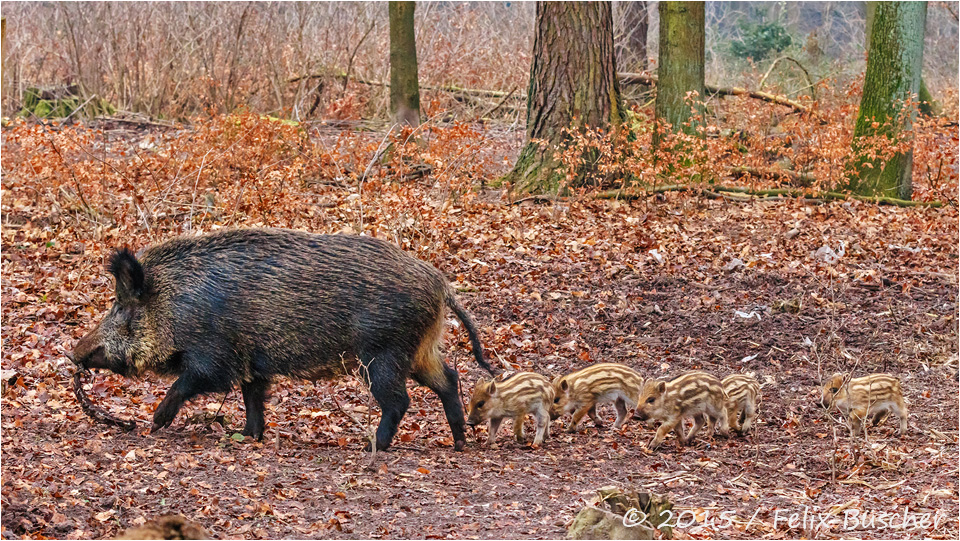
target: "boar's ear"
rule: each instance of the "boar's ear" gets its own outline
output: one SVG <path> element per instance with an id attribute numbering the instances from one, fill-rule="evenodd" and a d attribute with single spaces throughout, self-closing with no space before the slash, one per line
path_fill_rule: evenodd
<path id="1" fill-rule="evenodd" d="M 109 271 L 116 279 L 116 296 L 117 302 L 124 303 L 138 301 L 143 292 L 145 281 L 143 267 L 129 249 L 124 248 L 114 252 L 110 258 Z"/>
<path id="2" fill-rule="evenodd" d="M 566 392 L 569 388 L 569 385 L 567 380 L 566 379 L 562 379 L 560 383 L 560 387 L 562 391 Z"/>
<path id="3" fill-rule="evenodd" d="M 661 393 L 665 392 L 665 382 L 660 380 L 657 384 L 656 388 L 659 393 Z"/>
<path id="4" fill-rule="evenodd" d="M 495 396 L 497 390 L 496 388 L 496 384 L 495 380 L 491 380 L 487 390 L 490 396 Z"/>

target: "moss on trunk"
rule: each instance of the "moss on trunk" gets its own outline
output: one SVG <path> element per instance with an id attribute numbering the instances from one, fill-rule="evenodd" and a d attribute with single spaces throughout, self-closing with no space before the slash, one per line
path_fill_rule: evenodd
<path id="1" fill-rule="evenodd" d="M 657 94 L 655 112 L 658 124 L 670 124 L 673 130 L 694 134 L 697 126 L 691 121 L 695 109 L 701 114 L 700 107 L 692 108 L 687 98 L 688 92 L 697 92 L 696 100 L 701 102 L 705 99 L 704 80 L 704 23 L 705 11 L 704 2 L 661 1 L 659 5 L 660 23 L 660 40 Z M 655 137 L 656 145 L 660 138 Z"/>
<path id="2" fill-rule="evenodd" d="M 415 1 L 389 1 L 390 52 L 390 92 L 391 112 L 395 122 L 415 126 L 419 125 L 420 117 L 420 105 L 414 19 Z"/>
<path id="3" fill-rule="evenodd" d="M 925 23 L 927 6 L 925 2 L 879 2 L 875 7 L 862 99 L 854 131 L 854 150 L 857 155 L 852 165 L 852 171 L 839 188 L 863 195 L 894 197 L 909 200 L 912 194 L 912 150 L 897 154 L 885 162 L 872 157 L 865 138 L 882 135 L 893 145 L 909 135 L 916 109 L 903 109 L 907 101 L 916 101 L 920 86 Z"/>

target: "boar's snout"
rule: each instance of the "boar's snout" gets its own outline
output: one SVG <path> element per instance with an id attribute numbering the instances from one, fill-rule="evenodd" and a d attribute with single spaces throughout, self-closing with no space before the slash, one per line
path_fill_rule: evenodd
<path id="1" fill-rule="evenodd" d="M 82 370 L 97 368 L 110 370 L 122 376 L 126 376 L 128 372 L 128 367 L 126 363 L 122 362 L 111 362 L 107 357 L 105 346 L 98 344 L 91 344 L 87 337 L 83 337 L 77 344 L 72 354 L 67 356 Z"/>

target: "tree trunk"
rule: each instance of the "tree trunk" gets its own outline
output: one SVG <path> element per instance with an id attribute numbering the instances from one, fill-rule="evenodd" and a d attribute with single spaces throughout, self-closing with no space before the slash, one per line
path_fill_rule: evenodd
<path id="1" fill-rule="evenodd" d="M 940 105 L 933 99 L 932 95 L 926 85 L 921 72 L 920 87 L 919 85 L 918 96 L 919 102 L 918 107 L 921 114 L 928 116 L 933 116 L 939 114 L 940 110 Z M 865 50 L 869 51 L 870 49 L 874 16 L 876 9 L 877 1 L 866 1 L 865 31 Z"/>
<path id="2" fill-rule="evenodd" d="M 623 25 L 624 36 L 621 45 L 624 54 L 619 57 L 623 62 L 619 68 L 631 71 L 644 71 L 648 69 L 647 46 L 649 22 L 648 13 L 648 3 L 644 1 L 630 1 L 622 3 Z"/>
<path id="3" fill-rule="evenodd" d="M 391 113 L 395 122 L 412 126 L 420 125 L 420 104 L 414 19 L 415 1 L 389 1 L 390 57 L 390 91 Z"/>
<path id="4" fill-rule="evenodd" d="M 693 114 L 691 104 L 687 99 L 688 92 L 696 92 L 695 100 L 701 102 L 705 99 L 704 84 L 704 29 L 705 7 L 703 2 L 662 1 L 658 3 L 660 17 L 658 82 L 655 110 L 658 127 L 664 124 L 671 124 L 673 131 L 696 132 L 696 126 L 690 121 Z M 659 138 L 655 136 L 655 145 Z"/>
<path id="5" fill-rule="evenodd" d="M 527 142 L 512 170 L 502 181 L 513 183 L 512 190 L 519 193 L 558 192 L 565 179 L 557 170 L 560 163 L 554 155 L 565 140 L 563 129 L 578 130 L 588 128 L 619 129 L 624 119 L 614 55 L 612 9 L 611 2 L 537 2 L 533 57 L 527 101 Z M 572 186 L 579 185 L 589 171 L 585 165 L 582 170 L 573 172 Z"/>
<path id="6" fill-rule="evenodd" d="M 903 132 L 910 130 L 915 114 L 913 110 L 902 111 L 903 104 L 908 100 L 916 100 L 920 85 L 925 23 L 927 8 L 926 2 L 879 2 L 875 8 L 862 98 L 854 132 L 854 151 L 862 155 L 857 160 L 856 171 L 848 179 L 846 188 L 862 195 L 877 195 L 910 199 L 912 192 L 912 150 L 892 157 L 885 163 L 865 155 L 869 150 L 863 147 L 862 138 L 877 135 L 885 135 L 893 144 L 899 140 Z"/>

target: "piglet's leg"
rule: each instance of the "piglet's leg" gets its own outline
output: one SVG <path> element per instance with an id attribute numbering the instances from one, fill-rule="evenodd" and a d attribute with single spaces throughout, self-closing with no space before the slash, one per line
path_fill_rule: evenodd
<path id="1" fill-rule="evenodd" d="M 615 406 L 617 414 L 616 420 L 613 426 L 614 429 L 619 429 L 623 425 L 627 418 L 628 409 L 627 408 L 626 403 L 623 398 L 618 398 L 615 402 Z"/>
<path id="2" fill-rule="evenodd" d="M 738 431 L 742 433 L 748 433 L 751 429 L 755 420 L 757 417 L 757 410 L 754 405 L 748 404 L 745 408 L 742 416 L 743 420 L 742 424 Z"/>
<path id="3" fill-rule="evenodd" d="M 487 447 L 492 448 L 497 448 L 496 440 L 496 436 L 500 426 L 503 419 L 501 418 L 490 418 L 489 422 L 489 426 L 488 435 L 486 443 Z"/>
<path id="4" fill-rule="evenodd" d="M 652 450 L 660 446 L 670 432 L 676 430 L 681 438 L 681 445 L 682 443 L 682 430 L 679 416 L 676 421 L 661 424 L 656 433 L 656 434 L 649 447 Z"/>
<path id="5" fill-rule="evenodd" d="M 901 404 L 892 403 L 889 408 L 890 412 L 897 417 L 900 422 L 900 431 L 899 433 L 901 436 L 906 433 L 908 425 L 908 418 L 906 406 L 905 404 L 901 405 Z"/>
<path id="6" fill-rule="evenodd" d="M 535 413 L 535 418 L 537 426 L 537 429 L 534 440 L 534 445 L 541 445 L 545 439 L 549 423 L 549 415 L 546 411 L 543 411 Z"/>
<path id="7" fill-rule="evenodd" d="M 518 443 L 523 443 L 525 439 L 524 430 L 524 421 L 525 415 L 519 415 L 513 418 L 513 429 L 515 438 Z"/>
<path id="8" fill-rule="evenodd" d="M 583 418 L 587 413 L 589 409 L 584 406 L 574 412 L 573 416 L 567 429 L 569 433 L 570 432 L 575 432 L 579 424 Z"/>
<path id="9" fill-rule="evenodd" d="M 851 437 L 855 437 L 861 433 L 863 428 L 864 422 L 867 416 L 867 408 L 852 409 L 849 416 L 849 421 L 851 432 Z"/>
<path id="10" fill-rule="evenodd" d="M 596 402 L 589 408 L 588 413 L 590 417 L 593 421 L 597 429 L 602 429 L 604 425 L 602 420 L 597 413 Z"/>
<path id="11" fill-rule="evenodd" d="M 689 443 L 693 438 L 703 427 L 707 423 L 705 419 L 707 415 L 698 415 L 694 417 L 694 424 L 687 435 L 682 438 L 683 443 Z"/>

